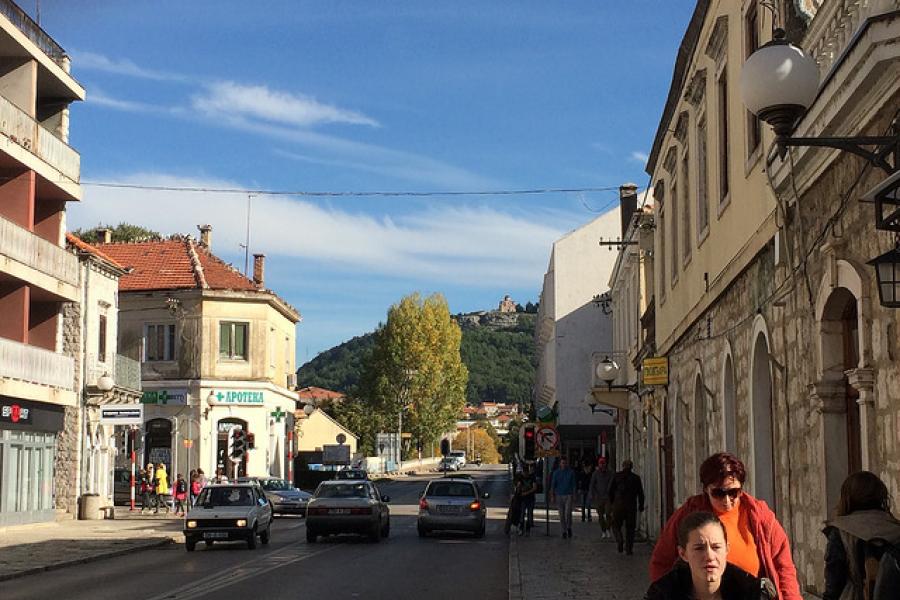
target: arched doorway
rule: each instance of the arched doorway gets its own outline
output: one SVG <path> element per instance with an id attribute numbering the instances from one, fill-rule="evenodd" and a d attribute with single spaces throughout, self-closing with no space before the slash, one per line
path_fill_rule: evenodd
<path id="1" fill-rule="evenodd" d="M 776 507 L 775 492 L 772 407 L 773 401 L 773 388 L 768 341 L 763 331 L 758 331 L 753 346 L 751 373 L 751 419 L 753 454 L 753 475 L 752 486 L 755 497 L 765 500 L 772 508 Z"/>
<path id="2" fill-rule="evenodd" d="M 736 422 L 737 417 L 736 408 L 736 398 L 734 369 L 732 357 L 730 352 L 726 355 L 723 370 L 722 400 L 724 439 L 724 451 L 737 455 Z"/>
<path id="3" fill-rule="evenodd" d="M 859 392 L 850 385 L 846 372 L 857 368 L 860 360 L 858 300 L 848 289 L 840 287 L 833 290 L 825 303 L 820 325 L 823 372 L 823 379 L 837 384 L 832 388 L 838 397 L 832 398 L 824 412 L 825 424 L 824 434 L 828 441 L 825 445 L 825 462 L 827 503 L 829 511 L 836 505 L 841 484 L 847 475 L 862 469 L 862 447 L 859 399 Z"/>
<path id="4" fill-rule="evenodd" d="M 243 459 L 239 462 L 235 463 L 230 458 L 228 450 L 229 435 L 232 429 L 238 428 L 243 430 L 245 433 L 249 433 L 247 422 L 245 420 L 234 418 L 227 418 L 219 421 L 217 425 L 217 434 L 216 456 L 215 465 L 216 469 L 222 469 L 224 474 L 229 478 L 244 477 L 247 475 L 247 453 L 244 453 Z"/>
<path id="5" fill-rule="evenodd" d="M 144 459 L 143 464 L 152 463 L 157 466 L 161 463 L 166 465 L 166 471 L 171 474 L 172 460 L 172 423 L 170 419 L 164 418 L 155 418 L 146 422 L 145 427 L 145 442 Z"/>
<path id="6" fill-rule="evenodd" d="M 698 472 L 700 465 L 705 458 L 709 456 L 709 433 L 708 426 L 706 396 L 703 379 L 699 373 L 695 376 L 694 393 L 694 446 L 695 462 L 693 472 Z"/>

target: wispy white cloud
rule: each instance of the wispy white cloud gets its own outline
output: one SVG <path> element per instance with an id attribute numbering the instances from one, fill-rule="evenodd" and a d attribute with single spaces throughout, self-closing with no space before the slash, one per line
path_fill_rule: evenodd
<path id="1" fill-rule="evenodd" d="M 230 81 L 221 81 L 206 85 L 203 92 L 192 97 L 191 102 L 193 109 L 213 117 L 240 115 L 250 119 L 301 127 L 309 127 L 323 124 L 340 123 L 378 127 L 379 123 L 375 120 L 358 112 L 322 103 L 306 95 L 273 90 L 263 85 L 245 85 Z"/>
<path id="2" fill-rule="evenodd" d="M 86 100 L 88 104 L 93 104 L 120 111 L 139 113 L 157 113 L 175 115 L 179 115 L 184 114 L 184 110 L 179 107 L 173 107 L 156 105 L 147 103 L 121 99 L 110 96 L 106 94 L 98 88 L 94 87 L 91 91 Z"/>
<path id="3" fill-rule="evenodd" d="M 144 79 L 159 81 L 186 82 L 190 80 L 186 75 L 149 69 L 139 66 L 129 59 L 114 59 L 98 53 L 75 50 L 71 52 L 76 70 L 96 71 Z"/>
<path id="4" fill-rule="evenodd" d="M 253 198 L 251 250 L 265 252 L 277 260 L 303 260 L 346 271 L 409 278 L 432 282 L 449 282 L 475 288 L 493 288 L 499 284 L 528 286 L 540 281 L 551 245 L 578 217 L 572 214 L 547 211 L 515 213 L 477 206 L 440 206 L 413 211 L 398 217 L 381 216 L 320 205 L 309 201 L 279 196 L 259 196 Z M 176 192 L 86 187 L 85 200 L 69 210 L 70 227 L 90 227 L 100 223 L 132 222 L 163 232 L 196 232 L 196 224 L 212 223 L 214 251 L 235 258 L 245 235 L 246 195 L 240 194 Z M 153 173 L 136 173 L 127 176 L 103 178 L 120 182 L 180 187 L 228 188 L 241 187 L 238 183 L 207 178 L 192 178 Z"/>
<path id="5" fill-rule="evenodd" d="M 642 164 L 646 164 L 646 163 L 649 158 L 648 154 L 644 152 L 640 151 L 632 151 L 629 158 L 633 161 L 638 162 Z"/>

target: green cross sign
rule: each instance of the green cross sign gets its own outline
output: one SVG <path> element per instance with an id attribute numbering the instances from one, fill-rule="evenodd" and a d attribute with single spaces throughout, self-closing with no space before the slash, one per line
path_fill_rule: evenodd
<path id="1" fill-rule="evenodd" d="M 281 419 L 285 416 L 286 416 L 286 413 L 280 409 L 280 406 L 277 406 L 275 411 L 270 413 L 270 417 L 271 415 L 274 419 L 275 417 L 276 422 L 280 423 Z"/>
<path id="2" fill-rule="evenodd" d="M 217 400 L 221 403 L 224 398 L 224 394 L 222 392 L 218 392 L 216 395 Z"/>

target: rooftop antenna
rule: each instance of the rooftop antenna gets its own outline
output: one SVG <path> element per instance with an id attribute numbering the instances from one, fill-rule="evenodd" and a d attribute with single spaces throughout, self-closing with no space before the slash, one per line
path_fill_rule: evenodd
<path id="1" fill-rule="evenodd" d="M 253 195 L 248 193 L 247 200 L 246 234 L 245 244 L 239 244 L 240 247 L 244 248 L 245 252 L 245 264 L 244 273 L 245 277 L 249 277 L 249 258 L 250 240 L 251 202 Z"/>

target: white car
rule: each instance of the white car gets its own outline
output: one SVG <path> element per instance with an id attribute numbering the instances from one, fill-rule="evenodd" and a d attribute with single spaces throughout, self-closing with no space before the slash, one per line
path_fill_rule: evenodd
<path id="1" fill-rule="evenodd" d="M 241 484 L 219 484 L 209 485 L 202 490 L 195 505 L 187 513 L 184 523 L 185 547 L 188 552 L 194 551 L 198 541 L 203 541 L 207 547 L 212 546 L 215 541 L 246 541 L 249 549 L 256 549 L 258 536 L 260 543 L 268 544 L 273 513 L 273 507 L 258 484 L 254 482 Z"/>
<path id="2" fill-rule="evenodd" d="M 465 451 L 451 451 L 448 456 L 453 459 L 457 461 L 460 470 L 467 465 Z"/>

